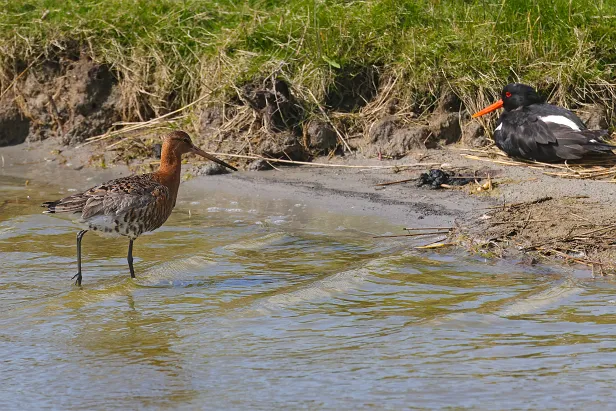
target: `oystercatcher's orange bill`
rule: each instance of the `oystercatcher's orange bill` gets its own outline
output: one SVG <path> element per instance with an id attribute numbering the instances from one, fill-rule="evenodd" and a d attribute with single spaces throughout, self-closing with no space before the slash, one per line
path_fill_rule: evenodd
<path id="1" fill-rule="evenodd" d="M 472 115 L 472 119 L 486 114 L 502 107 L 503 105 L 503 100 L 501 99 L 489 106 L 479 111 Z"/>

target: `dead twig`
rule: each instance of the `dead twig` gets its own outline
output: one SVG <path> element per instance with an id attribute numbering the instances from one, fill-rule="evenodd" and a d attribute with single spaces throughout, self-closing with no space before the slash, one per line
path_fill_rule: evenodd
<path id="1" fill-rule="evenodd" d="M 404 183 L 417 180 L 417 178 L 407 178 L 409 179 L 405 179 L 388 182 L 375 184 L 374 186 L 385 186 Z M 464 179 L 477 178 L 476 176 L 450 176 L 449 179 Z M 488 174 L 487 178 L 488 178 L 491 188 L 491 182 L 489 174 Z M 443 184 L 440 186 L 449 186 L 446 188 L 451 188 L 451 186 Z M 479 180 L 482 180 L 486 178 L 486 177 L 479 177 Z"/>
<path id="2" fill-rule="evenodd" d="M 600 232 L 606 230 L 612 229 L 616 229 L 616 224 L 612 224 L 600 228 L 583 233 L 579 234 L 580 237 L 583 237 Z"/>
<path id="3" fill-rule="evenodd" d="M 56 123 L 57 124 L 60 136 L 63 137 L 64 135 L 64 129 L 58 109 L 52 96 L 51 95 L 47 95 L 48 102 L 51 110 L 52 112 L 52 116 Z"/>
<path id="4" fill-rule="evenodd" d="M 387 238 L 406 237 L 424 236 L 431 235 L 441 235 L 444 233 L 442 232 L 429 232 L 427 233 L 414 233 L 398 235 L 388 235 L 374 236 L 371 238 Z"/>
<path id="5" fill-rule="evenodd" d="M 443 240 L 441 239 L 436 242 L 427 244 L 428 245 L 413 247 L 416 249 L 431 249 L 447 247 L 457 245 L 454 243 L 445 243 L 439 242 Z"/>
<path id="6" fill-rule="evenodd" d="M 421 227 L 413 228 L 406 227 L 402 229 L 408 231 L 431 230 L 453 230 L 454 227 Z"/>
<path id="7" fill-rule="evenodd" d="M 323 167 L 348 168 L 373 169 L 393 169 L 402 168 L 425 167 L 440 165 L 440 163 L 423 163 L 407 164 L 383 166 L 365 165 L 356 165 L 334 164 L 310 162 L 269 158 L 255 155 L 244 155 L 225 153 L 211 152 L 210 154 L 217 156 L 226 157 L 263 160 L 270 162 L 274 162 L 303 165 Z"/>
<path id="8" fill-rule="evenodd" d="M 428 243 L 422 246 L 417 246 L 413 248 L 418 249 L 432 249 L 445 247 L 451 245 L 456 245 L 453 243 L 443 243 L 442 241 L 447 239 L 447 237 L 444 237 L 437 240 Z"/>
<path id="9" fill-rule="evenodd" d="M 553 197 L 549 196 L 545 196 L 547 197 L 542 197 L 538 199 L 526 202 L 512 203 L 508 204 L 504 204 L 496 206 L 492 206 L 483 208 L 481 209 L 500 209 L 513 208 L 528 205 L 539 204 L 553 199 Z"/>
<path id="10" fill-rule="evenodd" d="M 561 251 L 557 250 L 553 248 L 545 248 L 541 247 L 540 250 L 547 253 L 552 253 L 581 264 L 589 266 L 596 265 L 601 266 L 604 264 L 603 263 L 586 259 L 582 259 L 574 257 L 571 256 Z"/>
<path id="11" fill-rule="evenodd" d="M 549 222 L 553 220 L 517 220 L 515 221 L 500 221 L 488 222 L 492 225 L 511 224 L 526 224 L 530 222 Z"/>
<path id="12" fill-rule="evenodd" d="M 375 184 L 375 186 L 386 186 L 390 185 L 399 184 L 403 183 L 417 180 L 417 178 L 408 178 L 410 179 L 406 179 L 388 182 Z"/>

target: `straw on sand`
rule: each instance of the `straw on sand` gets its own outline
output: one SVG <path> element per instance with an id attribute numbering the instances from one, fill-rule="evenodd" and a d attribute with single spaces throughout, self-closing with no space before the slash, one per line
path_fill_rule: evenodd
<path id="1" fill-rule="evenodd" d="M 542 170 L 544 174 L 554 176 L 565 178 L 602 180 L 606 182 L 612 182 L 616 183 L 616 157 L 601 156 L 589 158 L 572 162 L 565 161 L 564 163 L 545 163 L 536 161 L 516 159 L 510 158 L 500 151 L 493 148 L 481 149 L 459 149 L 474 154 L 461 154 L 463 157 L 474 160 L 489 162 L 501 165 L 525 167 Z"/>

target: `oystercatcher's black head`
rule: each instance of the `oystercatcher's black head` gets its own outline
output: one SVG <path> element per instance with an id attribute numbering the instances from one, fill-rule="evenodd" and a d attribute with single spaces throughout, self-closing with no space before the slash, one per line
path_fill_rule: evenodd
<path id="1" fill-rule="evenodd" d="M 543 102 L 543 100 L 535 90 L 535 89 L 527 85 L 519 83 L 512 83 L 505 86 L 502 91 L 500 100 L 476 113 L 471 117 L 475 118 L 484 115 L 497 109 L 503 107 L 505 111 L 511 111 L 521 107 Z"/>
<path id="2" fill-rule="evenodd" d="M 531 86 L 519 83 L 511 83 L 504 87 L 500 97 L 503 101 L 503 107 L 505 111 L 509 111 L 514 110 L 520 107 L 528 106 L 532 104 L 541 103 L 543 100 Z"/>

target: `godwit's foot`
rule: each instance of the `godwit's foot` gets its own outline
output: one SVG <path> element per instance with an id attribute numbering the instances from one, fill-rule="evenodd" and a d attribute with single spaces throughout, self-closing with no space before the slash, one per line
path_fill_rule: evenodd
<path id="1" fill-rule="evenodd" d="M 78 273 L 72 277 L 72 279 L 76 279 L 75 284 L 77 286 L 81 286 L 82 280 L 82 274 L 80 273 Z"/>

